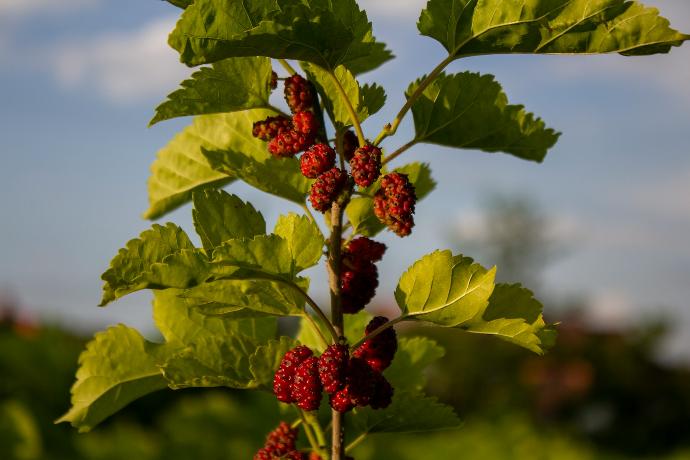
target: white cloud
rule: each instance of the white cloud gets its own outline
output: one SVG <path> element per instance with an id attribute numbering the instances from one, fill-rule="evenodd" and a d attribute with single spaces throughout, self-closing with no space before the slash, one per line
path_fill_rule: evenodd
<path id="1" fill-rule="evenodd" d="M 100 0 L 2 0 L 0 3 L 0 19 L 15 17 L 24 17 L 33 14 L 42 14 L 53 13 L 57 11 L 63 11 L 70 9 L 78 8 L 95 5 Z"/>
<path id="2" fill-rule="evenodd" d="M 175 21 L 172 17 L 153 21 L 134 31 L 110 33 L 85 41 L 59 45 L 53 52 L 53 70 L 56 77 L 62 85 L 69 89 L 91 87 L 96 90 L 106 99 L 117 104 L 127 104 L 143 98 L 162 97 L 176 87 L 179 82 L 190 74 L 190 70 L 178 62 L 177 53 L 167 45 L 167 36 L 174 27 Z"/>

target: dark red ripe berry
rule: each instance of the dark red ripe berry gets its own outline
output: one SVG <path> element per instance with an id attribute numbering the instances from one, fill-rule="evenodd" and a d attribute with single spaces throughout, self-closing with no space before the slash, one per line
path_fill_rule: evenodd
<path id="1" fill-rule="evenodd" d="M 280 133 L 290 131 L 292 128 L 292 121 L 288 118 L 281 116 L 273 116 L 254 123 L 252 132 L 253 136 L 265 141 L 269 141 L 279 135 Z"/>
<path id="2" fill-rule="evenodd" d="M 281 422 L 279 426 L 268 435 L 264 447 L 256 453 L 253 460 L 273 460 L 277 458 L 286 458 L 303 460 L 304 456 L 296 450 L 296 440 L 298 432 L 296 429 L 292 429 L 287 423 Z"/>
<path id="3" fill-rule="evenodd" d="M 364 360 L 355 357 L 350 359 L 347 372 L 346 383 L 346 388 L 349 396 L 353 404 L 363 407 L 369 404 L 374 391 L 375 381 L 375 373 Z"/>
<path id="4" fill-rule="evenodd" d="M 371 300 L 375 295 L 378 284 L 378 274 L 376 266 L 372 263 L 360 266 L 353 269 L 348 269 L 344 267 L 341 273 L 341 305 L 344 313 L 353 314 L 362 310 Z"/>
<path id="5" fill-rule="evenodd" d="M 331 205 L 338 197 L 348 184 L 348 177 L 346 173 L 339 169 L 334 167 L 320 175 L 313 184 L 310 191 L 309 199 L 314 209 L 321 212 L 324 212 L 330 209 Z"/>
<path id="6" fill-rule="evenodd" d="M 367 187 L 371 185 L 377 180 L 380 175 L 381 167 L 381 149 L 371 145 L 367 145 L 357 149 L 349 162 L 351 167 L 352 176 L 356 184 L 362 187 Z"/>
<path id="7" fill-rule="evenodd" d="M 364 265 L 370 263 L 377 262 L 381 260 L 386 250 L 386 245 L 382 243 L 372 240 L 366 237 L 359 237 L 349 242 L 344 251 L 344 256 L 348 263 L 355 267 Z"/>
<path id="8" fill-rule="evenodd" d="M 381 372 L 389 367 L 397 350 L 397 336 L 395 331 L 391 326 L 374 337 L 366 340 L 353 352 L 353 356 L 360 358 L 366 361 L 369 366 L 377 372 Z M 366 335 L 370 334 L 379 327 L 388 322 L 388 319 L 382 316 L 377 316 L 370 321 L 365 330 Z"/>
<path id="9" fill-rule="evenodd" d="M 298 407 L 307 411 L 313 411 L 318 409 L 321 401 L 322 391 L 322 386 L 319 378 L 318 359 L 313 356 L 308 358 L 299 364 L 295 373 L 292 385 L 292 398 Z"/>
<path id="10" fill-rule="evenodd" d="M 272 70 L 271 74 L 271 78 L 269 84 L 269 85 L 271 89 L 275 89 L 277 86 L 278 76 L 276 72 Z"/>
<path id="11" fill-rule="evenodd" d="M 312 108 L 314 100 L 314 91 L 310 82 L 299 75 L 295 74 L 285 80 L 285 98 L 290 110 L 294 113 L 305 111 Z"/>
<path id="12" fill-rule="evenodd" d="M 308 358 L 313 356 L 313 352 L 306 346 L 298 346 L 285 354 L 274 376 L 273 389 L 274 393 L 279 401 L 286 403 L 291 403 L 295 401 L 292 396 L 292 386 L 296 371 L 299 365 Z"/>
<path id="13" fill-rule="evenodd" d="M 349 162 L 352 158 L 355 152 L 359 145 L 357 136 L 351 129 L 345 132 L 343 140 L 343 152 L 345 159 Z"/>
<path id="14" fill-rule="evenodd" d="M 293 156 L 309 147 L 313 142 L 313 137 L 308 135 L 291 130 L 282 132 L 279 134 L 269 142 L 268 149 L 271 154 L 280 157 L 293 157 Z"/>
<path id="15" fill-rule="evenodd" d="M 377 192 L 374 198 L 374 212 L 378 219 L 387 225 L 389 229 L 393 231 L 400 236 L 405 236 L 409 235 L 414 224 L 413 214 L 415 211 L 416 196 L 414 186 L 410 183 L 406 174 L 398 173 L 390 173 L 381 179 L 381 187 Z"/>
<path id="16" fill-rule="evenodd" d="M 334 150 L 326 144 L 315 144 L 308 149 L 300 158 L 300 166 L 302 174 L 308 178 L 315 178 L 332 168 L 335 163 L 336 154 Z"/>
<path id="17" fill-rule="evenodd" d="M 319 124 L 317 119 L 313 112 L 309 111 L 304 111 L 302 112 L 298 112 L 293 115 L 292 121 L 294 130 L 303 134 L 314 136 L 318 132 Z"/>
<path id="18" fill-rule="evenodd" d="M 394 391 L 387 379 L 380 373 L 375 373 L 375 380 L 373 393 L 370 402 L 371 409 L 383 409 L 387 407 L 391 404 Z"/>
<path id="19" fill-rule="evenodd" d="M 335 344 L 328 347 L 319 358 L 319 365 L 318 367 L 320 379 L 324 389 L 329 394 L 334 393 L 344 387 L 349 356 L 348 347 L 344 345 Z"/>
<path id="20" fill-rule="evenodd" d="M 347 386 L 343 389 L 338 391 L 330 396 L 329 402 L 331 407 L 337 411 L 343 413 L 347 412 L 353 409 L 355 406 L 350 397 L 349 392 Z"/>

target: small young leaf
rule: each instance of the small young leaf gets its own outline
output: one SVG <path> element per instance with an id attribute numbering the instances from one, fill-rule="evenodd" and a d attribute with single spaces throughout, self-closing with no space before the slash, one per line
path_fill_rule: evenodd
<path id="1" fill-rule="evenodd" d="M 425 337 L 401 337 L 398 342 L 398 349 L 391 365 L 385 372 L 386 377 L 397 391 L 402 391 L 406 390 L 415 391 L 422 391 L 426 384 L 426 376 L 424 373 L 427 367 L 444 356 L 445 350 L 433 340 Z"/>
<path id="2" fill-rule="evenodd" d="M 323 255 L 325 241 L 323 235 L 317 225 L 306 216 L 291 213 L 286 216 L 281 214 L 274 229 L 274 234 L 279 236 L 286 240 L 291 254 L 291 258 L 294 262 L 294 272 L 298 273 L 306 269 L 316 265 Z"/>
<path id="3" fill-rule="evenodd" d="M 421 15 L 417 26 L 422 34 L 438 40 L 446 49 L 451 56 L 456 58 L 484 54 L 527 53 L 556 54 L 580 54 L 619 53 L 625 55 L 644 55 L 668 52 L 672 46 L 678 46 L 690 37 L 670 28 L 668 20 L 658 15 L 658 9 L 647 8 L 640 3 L 626 0 L 575 1 L 569 0 L 530 0 L 520 1 L 486 0 L 477 2 L 473 0 L 430 0 Z"/>
<path id="4" fill-rule="evenodd" d="M 253 376 L 254 382 L 259 388 L 268 390 L 272 389 L 272 384 L 274 375 L 285 353 L 298 345 L 298 342 L 287 336 L 283 336 L 278 340 L 271 340 L 266 344 L 258 347 L 254 353 L 249 357 L 250 365 L 250 369 Z"/>
<path id="5" fill-rule="evenodd" d="M 93 340 L 87 344 L 86 349 L 79 358 L 79 368 L 76 381 L 72 388 L 72 408 L 55 423 L 69 422 L 81 432 L 86 432 L 108 417 L 139 397 L 166 387 L 166 382 L 158 366 L 163 363 L 172 350 L 169 345 L 161 345 L 148 342 L 135 330 L 122 325 L 118 325 L 96 334 Z"/>
<path id="6" fill-rule="evenodd" d="M 524 159 L 541 162 L 549 149 L 556 143 L 559 134 L 546 127 L 542 120 L 525 111 L 523 107 L 518 105 L 509 105 L 505 94 L 493 76 L 466 72 L 449 76 L 442 74 L 428 86 L 412 106 L 416 136 L 414 141 L 460 148 L 477 149 L 489 152 L 503 151 Z M 408 98 L 418 88 L 419 80 L 409 87 L 406 94 Z"/>
<path id="7" fill-rule="evenodd" d="M 156 114 L 150 122 L 150 126 L 158 122 L 176 117 L 231 112 L 255 108 L 269 108 L 270 84 L 272 70 L 270 59 L 262 57 L 237 57 L 215 62 L 212 67 L 204 67 L 192 74 L 191 78 L 182 82 L 181 88 L 170 94 L 167 100 L 156 108 Z"/>
<path id="8" fill-rule="evenodd" d="M 434 398 L 425 396 L 417 392 L 401 391 L 394 394 L 392 403 L 388 408 L 381 410 L 374 410 L 370 408 L 356 408 L 351 419 L 355 429 L 361 434 L 401 432 L 419 432 L 458 428 L 461 422 L 451 406 L 441 404 Z"/>
<path id="9" fill-rule="evenodd" d="M 194 207 L 193 212 L 194 225 L 205 249 L 209 254 L 224 241 L 234 238 L 250 237 L 266 233 L 266 225 L 263 216 L 249 203 L 245 203 L 238 197 L 227 193 L 221 190 L 206 190 L 193 194 Z"/>

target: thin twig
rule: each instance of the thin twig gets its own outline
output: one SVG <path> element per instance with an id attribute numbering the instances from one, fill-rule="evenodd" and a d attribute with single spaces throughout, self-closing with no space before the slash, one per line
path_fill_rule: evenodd
<path id="1" fill-rule="evenodd" d="M 375 337 L 387 329 L 404 320 L 408 317 L 405 316 L 400 316 L 385 323 L 377 328 L 369 334 L 353 345 L 352 345 L 351 349 L 354 350 L 361 346 L 365 342 L 363 341 L 369 340 Z"/>
<path id="2" fill-rule="evenodd" d="M 305 318 L 310 324 L 316 333 L 323 343 L 324 347 L 328 347 L 329 343 L 330 344 L 326 338 L 323 334 L 320 327 L 313 317 L 309 314 L 305 312 L 304 318 L 305 316 Z"/>
<path id="3" fill-rule="evenodd" d="M 384 165 L 391 161 L 400 155 L 413 146 L 418 142 L 414 139 L 413 140 L 407 143 L 389 155 L 385 157 L 382 161 L 382 165 Z"/>
<path id="4" fill-rule="evenodd" d="M 361 147 L 365 145 L 366 141 L 363 133 L 362 128 L 356 113 L 353 106 L 342 85 L 333 71 L 329 70 L 328 73 L 331 77 L 335 83 L 336 87 L 345 103 L 348 112 L 354 128 L 358 138 L 359 146 Z"/>
<path id="5" fill-rule="evenodd" d="M 351 442 L 345 447 L 345 452 L 348 453 L 353 449 L 359 445 L 368 435 L 367 431 L 361 434 Z"/>
<path id="6" fill-rule="evenodd" d="M 297 73 L 294 68 L 290 65 L 288 61 L 284 59 L 278 59 L 279 62 L 290 75 L 293 75 Z"/>

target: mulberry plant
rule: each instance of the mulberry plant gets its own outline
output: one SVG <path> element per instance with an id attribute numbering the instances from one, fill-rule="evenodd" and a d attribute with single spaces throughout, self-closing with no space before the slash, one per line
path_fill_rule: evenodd
<path id="1" fill-rule="evenodd" d="M 163 388 L 219 387 L 263 391 L 272 394 L 283 421 L 255 451 L 255 459 L 291 458 L 333 460 L 350 458 L 353 447 L 378 433 L 438 430 L 460 425 L 454 410 L 424 394 L 424 369 L 445 353 L 432 339 L 396 333 L 395 327 L 407 321 L 500 338 L 542 355 L 555 338 L 555 328 L 544 320 L 541 303 L 522 285 L 495 283 L 496 270 L 448 250 L 428 253 L 401 274 L 394 296 L 400 314 L 375 317 L 366 310 L 378 292 L 379 264 L 388 249 L 375 238 L 384 230 L 404 238 L 414 233 L 414 214 L 435 186 L 429 163 L 401 163 L 403 153 L 421 143 L 507 154 L 540 163 L 560 135 L 520 105 L 511 105 L 494 76 L 449 70 L 455 60 L 482 54 L 578 54 L 617 53 L 632 57 L 666 52 L 688 40 L 652 8 L 626 0 L 430 0 L 418 18 L 419 33 L 442 44 L 448 54 L 437 66 L 410 83 L 396 116 L 379 130 L 366 123 L 387 101 L 383 86 L 359 83 L 359 77 L 393 58 L 386 46 L 374 38 L 372 25 L 354 0 L 169 0 L 182 14 L 168 40 L 186 66 L 200 67 L 157 107 L 151 124 L 178 117 L 193 116 L 192 122 L 161 149 L 152 165 L 148 188 L 150 206 L 144 217 L 155 220 L 190 201 L 198 245 L 175 223 L 156 224 L 120 249 L 103 275 L 102 307 L 132 292 L 148 289 L 153 292 L 153 317 L 163 339 L 152 343 L 132 328 L 119 324 L 96 334 L 81 356 L 70 409 L 61 419 L 86 432 L 137 398 Z M 293 211 L 280 216 L 271 231 L 259 210 L 225 189 L 240 181 L 292 204 Z M 322 263 L 328 274 L 327 303 L 314 294 L 304 271 Z M 300 324 L 295 336 L 278 335 L 277 320 L 289 316 Z M 398 128 L 406 116 L 412 116 L 413 136 L 396 145 Z"/>

